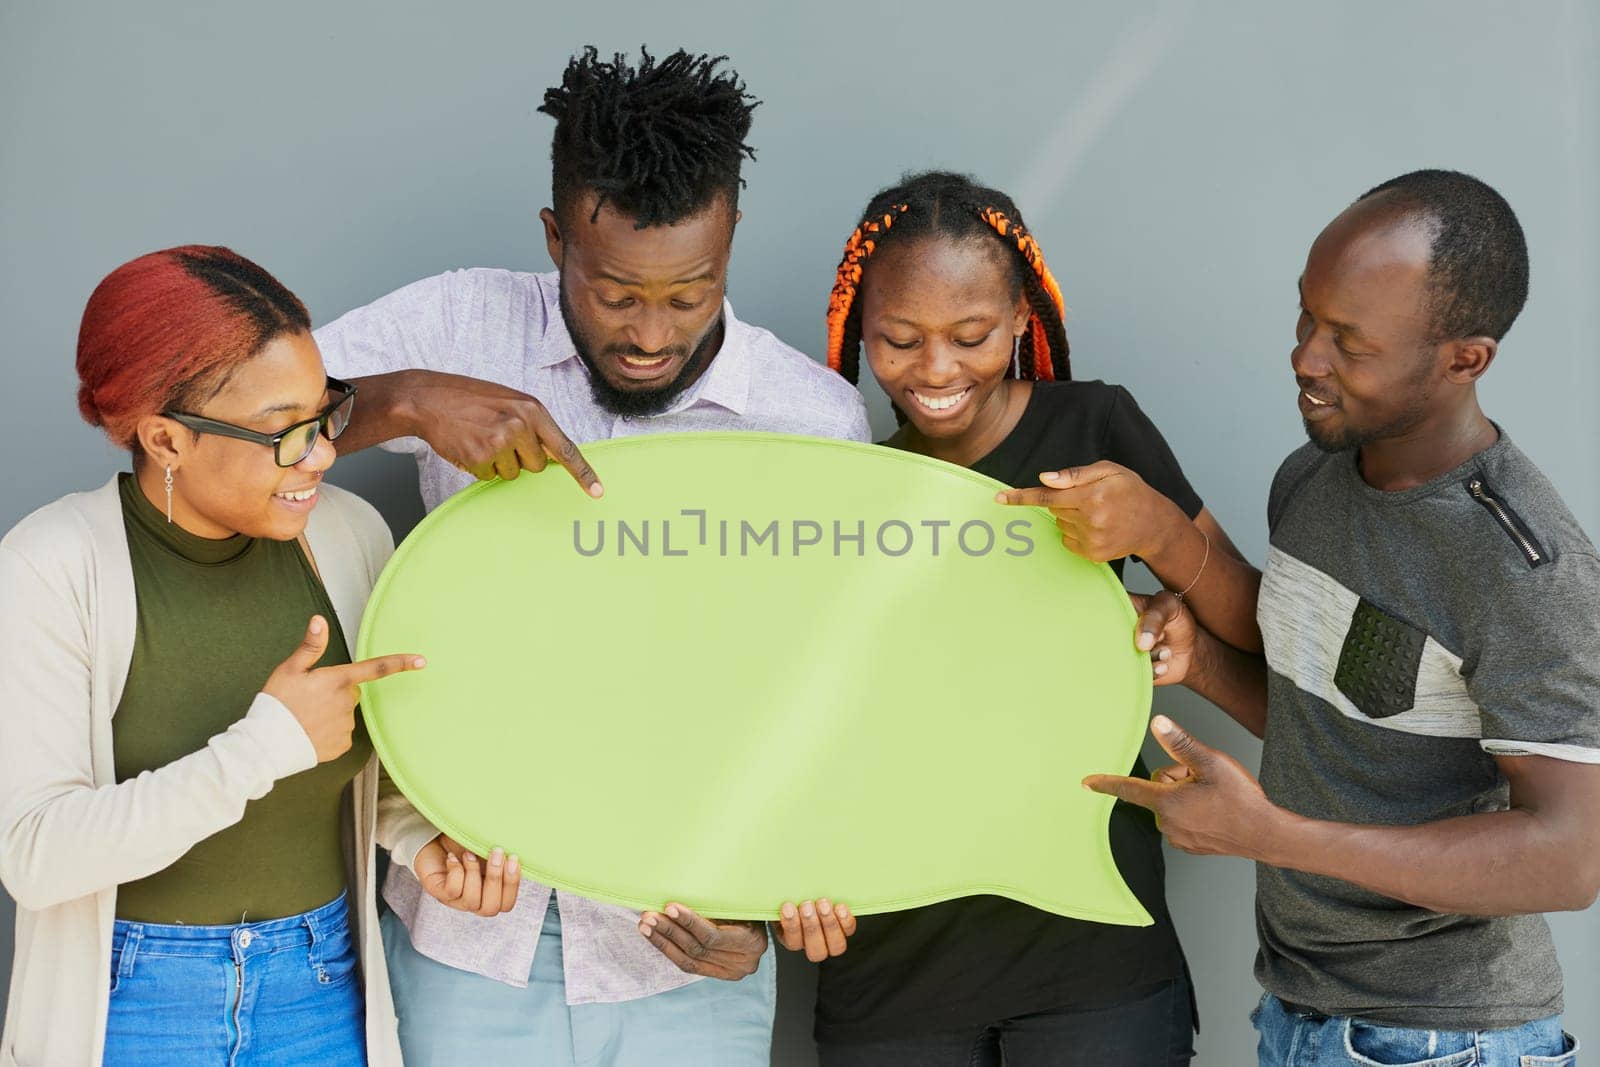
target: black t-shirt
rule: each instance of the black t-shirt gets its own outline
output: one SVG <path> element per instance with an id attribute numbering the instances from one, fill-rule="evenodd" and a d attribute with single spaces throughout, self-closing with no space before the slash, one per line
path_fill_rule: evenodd
<path id="1" fill-rule="evenodd" d="M 1110 820 L 1110 846 L 1123 877 L 1155 921 L 1151 927 L 1123 927 L 1064 918 L 999 896 L 973 896 L 895 913 L 860 917 L 846 954 L 821 964 L 815 1030 L 819 1042 L 850 1042 L 882 1040 L 993 1023 L 1006 1018 L 1071 1005 L 1089 1006 L 1122 998 L 1127 992 L 1178 978 L 1184 963 L 1164 899 L 1161 838 L 1148 811 L 1118 802 Z M 1039 473 L 1108 460 L 1129 468 L 1194 518 L 1203 506 L 1160 433 L 1122 387 L 1091 381 L 1036 384 L 1016 428 L 972 469 L 1015 487 L 1037 486 Z M 1141 760 L 1130 773 L 1149 776 Z M 1120 576 L 1122 560 L 1111 564 Z"/>

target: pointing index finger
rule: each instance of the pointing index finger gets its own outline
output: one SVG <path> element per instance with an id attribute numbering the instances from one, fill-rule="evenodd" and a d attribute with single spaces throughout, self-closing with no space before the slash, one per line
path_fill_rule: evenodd
<path id="1" fill-rule="evenodd" d="M 1089 491 L 1086 486 L 1075 486 L 1060 488 L 1045 486 L 1006 489 L 997 494 L 996 501 L 1001 504 L 1024 506 L 1028 505 L 1048 508 L 1054 510 L 1067 510 L 1078 509 L 1081 502 Z"/>
<path id="2" fill-rule="evenodd" d="M 1083 787 L 1091 791 L 1111 796 L 1140 806 L 1155 811 L 1170 787 L 1164 787 L 1156 783 L 1128 777 L 1111 775 L 1091 775 L 1082 780 Z"/>
<path id="3" fill-rule="evenodd" d="M 422 669 L 426 666 L 426 660 L 419 656 L 397 653 L 372 658 L 336 667 L 323 669 L 337 672 L 344 683 L 354 685 L 365 684 L 393 674 Z"/>
<path id="4" fill-rule="evenodd" d="M 563 466 L 586 492 L 592 497 L 599 498 L 604 492 L 598 476 L 575 444 L 547 412 L 541 409 L 535 418 L 535 428 L 544 451 L 554 460 Z"/>

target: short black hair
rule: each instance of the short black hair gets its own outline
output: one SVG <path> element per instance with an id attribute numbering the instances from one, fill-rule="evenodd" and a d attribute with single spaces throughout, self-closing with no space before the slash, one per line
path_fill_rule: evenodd
<path id="1" fill-rule="evenodd" d="M 588 190 L 598 194 L 593 219 L 605 202 L 633 218 L 636 229 L 670 224 L 700 212 L 721 194 L 736 208 L 743 160 L 756 157 L 746 141 L 754 108 L 759 105 L 735 71 L 720 69 L 727 57 L 677 51 L 658 61 L 642 46 L 636 67 L 621 52 L 605 62 L 591 45 L 570 60 L 559 86 L 547 90 L 539 110 L 557 120 L 552 145 L 552 193 L 557 216 L 570 219 L 570 209 Z"/>
<path id="2" fill-rule="evenodd" d="M 1432 229 L 1429 308 L 1434 341 L 1485 335 L 1499 341 L 1511 327 L 1525 304 L 1528 290 L 1529 260 L 1524 231 L 1508 202 L 1496 190 L 1477 178 L 1453 170 L 1422 169 L 1394 178 L 1369 190 L 1357 202 L 1384 193 L 1404 212 L 1422 218 Z"/>

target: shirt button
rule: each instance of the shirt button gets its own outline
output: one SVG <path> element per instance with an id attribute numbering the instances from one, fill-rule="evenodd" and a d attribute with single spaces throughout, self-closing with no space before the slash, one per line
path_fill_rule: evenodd
<path id="1" fill-rule="evenodd" d="M 248 948 L 254 940 L 254 934 L 248 930 L 240 932 L 238 939 L 239 946 L 242 948 Z"/>

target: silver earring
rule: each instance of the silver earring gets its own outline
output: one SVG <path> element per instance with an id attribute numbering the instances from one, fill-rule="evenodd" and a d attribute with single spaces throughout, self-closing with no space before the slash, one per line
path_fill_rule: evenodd
<path id="1" fill-rule="evenodd" d="M 173 478 L 172 469 L 169 464 L 166 468 L 165 474 L 166 510 L 166 519 L 169 524 L 172 522 L 172 506 Z"/>

